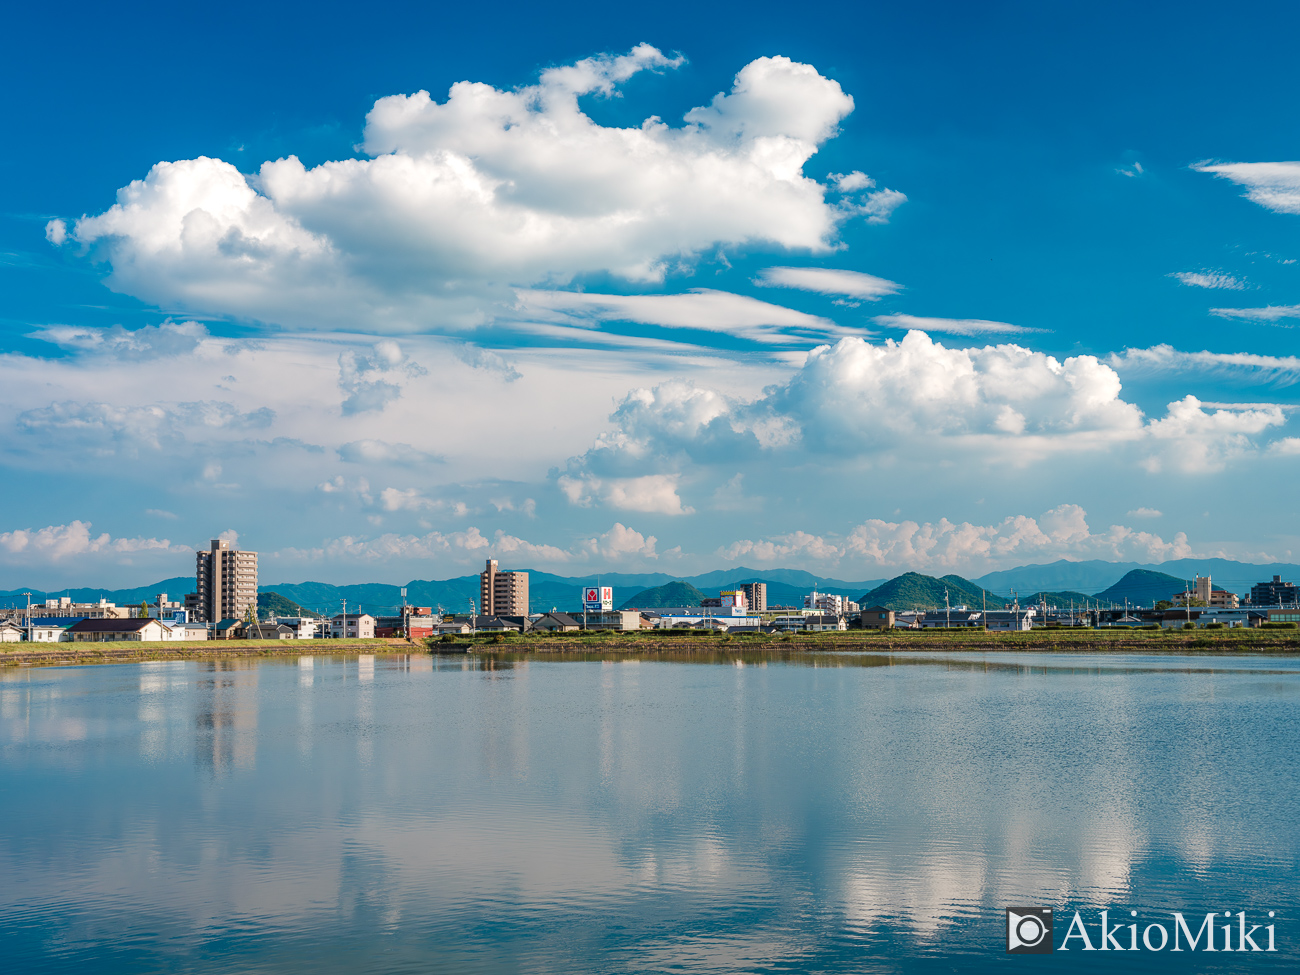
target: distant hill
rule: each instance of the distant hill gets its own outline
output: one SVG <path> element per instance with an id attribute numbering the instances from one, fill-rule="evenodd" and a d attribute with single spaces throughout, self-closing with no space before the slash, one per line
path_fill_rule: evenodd
<path id="1" fill-rule="evenodd" d="M 972 610 L 986 606 L 990 609 L 1002 609 L 1008 602 L 996 594 L 987 592 L 964 578 L 954 575 L 937 578 L 910 572 L 890 580 L 861 596 L 859 603 L 864 608 L 878 604 L 897 611 L 909 609 L 937 609 L 945 607 L 945 589 L 950 606 L 965 605 Z"/>
<path id="2" fill-rule="evenodd" d="M 1158 564 L 1093 560 L 1075 561 L 1060 560 L 1049 564 L 1023 566 L 989 573 L 972 581 L 992 591 L 1007 594 L 1013 588 L 1020 592 L 1073 590 L 1089 594 L 1094 599 L 1109 588 L 1118 586 L 1121 579 L 1132 570 L 1146 570 L 1168 575 L 1179 580 L 1179 585 L 1197 575 L 1210 575 L 1215 587 L 1246 596 L 1254 583 L 1270 580 L 1273 574 L 1280 574 L 1285 581 L 1300 582 L 1300 566 L 1291 563 L 1253 564 L 1218 558 L 1203 559 L 1180 559 Z M 1123 604 L 1122 594 L 1118 603 Z"/>
<path id="3" fill-rule="evenodd" d="M 767 572 L 741 567 L 677 579 L 663 573 L 599 573 L 583 577 L 566 577 L 529 569 L 530 611 L 547 612 L 553 608 L 570 613 L 581 606 L 581 589 L 592 583 L 614 587 L 616 605 L 628 602 L 625 594 L 631 591 L 637 599 L 643 591 L 679 581 L 690 584 L 700 598 L 750 582 L 764 582 L 768 586 L 767 605 L 801 605 L 802 598 L 813 589 L 852 597 L 882 581 L 852 582 L 821 577 L 799 570 L 774 570 Z M 320 582 L 281 583 L 259 586 L 260 591 L 274 591 L 314 611 L 330 615 L 338 612 L 345 597 L 351 610 L 356 607 L 373 614 L 394 614 L 401 605 L 400 586 L 374 583 L 339 586 Z M 439 581 L 412 581 L 406 584 L 408 604 L 435 607 L 441 605 L 447 612 L 466 612 L 471 598 L 478 604 L 480 580 L 476 574 Z M 665 603 L 660 605 L 692 605 L 688 603 Z"/>
<path id="4" fill-rule="evenodd" d="M 814 588 L 821 592 L 850 596 L 874 588 L 882 583 L 883 579 L 859 581 L 848 581 L 818 576 L 802 570 L 776 569 L 763 571 L 741 567 L 735 569 L 717 570 L 699 575 L 686 577 L 687 581 L 709 594 L 717 594 L 720 590 L 734 589 L 745 583 L 763 582 L 768 586 L 768 603 L 774 602 L 772 592 L 785 593 L 779 601 L 786 601 L 789 595 L 797 594 L 800 599 Z"/>
<path id="5" fill-rule="evenodd" d="M 1182 592 L 1188 584 L 1187 580 L 1160 572 L 1141 569 L 1136 569 L 1129 572 L 1116 584 L 1097 594 L 1096 599 L 1102 603 L 1123 604 L 1127 600 L 1129 605 L 1151 607 L 1157 600 L 1168 600 L 1176 592 Z"/>
<path id="6" fill-rule="evenodd" d="M 1286 563 L 1260 565 L 1221 559 L 1182 559 L 1157 566 L 1094 560 L 1031 565 L 993 572 L 972 581 L 955 576 L 946 577 L 952 602 L 976 603 L 982 587 L 991 593 L 989 605 L 1007 602 L 1012 588 L 1021 594 L 1022 605 L 1041 589 L 1068 605 L 1070 594 L 1122 605 L 1127 594 L 1130 604 L 1148 605 L 1182 589 L 1185 579 L 1210 573 L 1214 585 L 1245 596 L 1252 585 L 1279 573 L 1284 580 L 1300 582 L 1300 566 Z M 735 567 L 680 578 L 701 594 L 712 595 L 748 582 L 765 582 L 768 605 L 801 605 L 802 597 L 813 589 L 854 598 L 865 591 L 868 598 L 899 580 L 854 582 L 818 576 L 802 570 Z M 348 608 L 383 616 L 396 613 L 402 602 L 400 585 L 369 583 L 341 586 L 307 580 L 300 583 L 279 582 L 260 586 L 259 592 L 274 592 L 304 608 L 327 616 L 338 612 L 347 598 Z M 616 605 L 630 601 L 625 596 L 678 581 L 664 573 L 596 573 L 572 578 L 530 569 L 530 604 L 533 612 L 576 610 L 583 586 L 599 582 L 614 587 Z M 24 605 L 29 590 L 34 603 L 65 595 L 79 602 L 95 601 L 102 597 L 121 606 L 154 599 L 160 591 L 177 601 L 195 589 L 195 578 L 191 574 L 133 588 L 117 589 L 86 587 L 47 591 L 25 586 L 0 592 L 0 607 Z M 475 573 L 444 580 L 414 580 L 406 584 L 408 605 L 443 607 L 448 612 L 468 612 L 469 600 L 479 601 L 479 576 Z M 897 586 L 887 591 L 887 598 L 922 600 L 927 605 L 942 606 L 942 587 L 913 587 L 899 597 Z M 1131 585 L 1134 570 L 1157 577 L 1147 588 Z M 912 573 L 898 578 L 933 579 Z M 524 567 L 503 562 L 504 569 Z"/>
<path id="7" fill-rule="evenodd" d="M 636 594 L 622 604 L 619 609 L 650 609 L 664 607 L 691 607 L 700 606 L 705 594 L 686 581 L 675 581 L 664 585 L 644 590 Z"/>
<path id="8" fill-rule="evenodd" d="M 322 614 L 317 613 L 298 604 L 275 592 L 258 592 L 258 616 L 263 619 L 274 617 L 313 617 L 320 618 Z"/>

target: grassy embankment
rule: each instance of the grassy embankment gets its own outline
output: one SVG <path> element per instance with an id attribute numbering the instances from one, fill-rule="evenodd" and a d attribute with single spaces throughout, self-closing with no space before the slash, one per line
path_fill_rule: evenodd
<path id="1" fill-rule="evenodd" d="M 174 641 L 162 642 L 122 641 L 38 643 L 0 643 L 0 667 L 42 664 L 108 663 L 144 660 L 200 659 L 235 656 L 317 656 L 343 654 L 426 652 L 426 648 L 420 644 L 413 645 L 403 640 L 375 639 L 297 641 L 289 640 Z"/>
<path id="2" fill-rule="evenodd" d="M 1011 633 L 990 633 L 967 629 L 912 631 L 857 631 L 775 635 L 718 635 L 707 632 L 685 634 L 659 631 L 580 633 L 500 637 L 458 637 L 449 642 L 408 643 L 402 640 L 224 641 L 150 643 L 130 642 L 36 644 L 0 644 L 0 665 L 17 665 L 122 662 L 149 659 L 203 659 L 233 656 L 316 656 L 341 654 L 435 652 L 518 653 L 779 653 L 817 651 L 836 652 L 990 652 L 995 651 L 1135 653 L 1253 654 L 1300 655 L 1300 632 L 1294 629 L 1086 630 L 1041 630 Z"/>
<path id="3" fill-rule="evenodd" d="M 1098 630 L 1057 629 L 1002 633 L 966 629 L 823 632 L 775 635 L 715 635 L 706 631 L 686 635 L 656 631 L 583 633 L 502 637 L 456 638 L 455 647 L 471 646 L 476 652 L 581 652 L 590 650 L 640 652 L 840 651 L 904 652 L 1001 651 L 1137 653 L 1260 653 L 1300 655 L 1300 631 L 1293 629 L 1244 629 L 1134 630 L 1117 628 Z M 436 652 L 439 645 L 436 640 L 430 644 Z"/>

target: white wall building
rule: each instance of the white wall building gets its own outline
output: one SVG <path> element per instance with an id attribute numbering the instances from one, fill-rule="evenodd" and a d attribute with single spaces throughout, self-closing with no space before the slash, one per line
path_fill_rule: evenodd
<path id="1" fill-rule="evenodd" d="M 804 610 L 822 614 L 833 614 L 838 615 L 845 612 L 845 597 L 838 595 L 818 592 L 814 589 L 810 595 L 804 597 L 803 604 Z"/>
<path id="2" fill-rule="evenodd" d="M 68 633 L 69 628 L 76 623 L 80 622 L 80 618 L 66 617 L 36 617 L 31 620 L 29 631 L 29 639 L 34 642 L 70 642 L 72 638 Z"/>
<path id="3" fill-rule="evenodd" d="M 319 635 L 323 636 L 321 625 L 322 621 L 309 617 L 278 617 L 275 622 L 289 627 L 295 631 L 294 639 L 313 639 Z"/>
<path id="4" fill-rule="evenodd" d="M 330 637 L 334 639 L 373 639 L 375 634 L 375 618 L 367 614 L 349 614 L 345 617 L 341 614 L 334 616 L 330 621 Z"/>

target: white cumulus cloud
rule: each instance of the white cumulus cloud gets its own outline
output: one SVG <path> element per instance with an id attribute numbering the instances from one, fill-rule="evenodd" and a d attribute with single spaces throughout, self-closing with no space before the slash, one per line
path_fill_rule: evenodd
<path id="1" fill-rule="evenodd" d="M 1022 515 L 1008 517 L 995 524 L 983 525 L 941 519 L 936 522 L 866 520 L 841 537 L 798 532 L 764 539 L 737 541 L 720 549 L 717 554 L 730 561 L 788 565 L 846 564 L 865 570 L 977 573 L 1005 565 L 1034 560 L 1068 558 L 1156 561 L 1187 557 L 1194 554 L 1185 533 L 1179 532 L 1171 540 L 1116 524 L 1095 533 L 1087 524 L 1086 513 L 1079 505 L 1063 504 L 1036 518 Z"/>
<path id="2" fill-rule="evenodd" d="M 95 554 L 127 555 L 144 552 L 176 553 L 190 551 L 186 546 L 174 545 L 167 539 L 118 537 L 114 538 L 107 533 L 92 534 L 90 522 L 75 520 L 65 524 L 48 526 L 40 529 L 16 529 L 0 533 L 0 551 L 8 563 L 36 565 Z"/>
<path id="3" fill-rule="evenodd" d="M 476 527 L 454 532 L 430 532 L 424 535 L 385 534 L 372 538 L 344 536 L 328 540 L 317 547 L 307 549 L 289 548 L 273 553 L 273 559 L 285 562 L 318 562 L 322 561 L 382 563 L 410 560 L 434 560 L 466 565 L 488 557 L 505 559 L 522 568 L 530 564 L 585 564 L 624 563 L 628 560 L 657 559 L 655 539 L 617 522 L 610 530 L 597 536 L 581 539 L 569 548 L 534 542 L 497 530 L 490 539 Z"/>
<path id="4" fill-rule="evenodd" d="M 684 506 L 677 492 L 677 476 L 656 474 L 627 478 L 598 478 L 588 474 L 576 477 L 563 474 L 558 480 L 558 485 L 571 504 L 584 507 L 599 503 L 616 509 L 673 515 L 691 514 L 695 509 Z"/>
<path id="5" fill-rule="evenodd" d="M 206 157 L 157 163 L 147 175 L 119 191 L 117 203 L 101 214 L 80 218 L 66 238 L 52 221 L 48 235 L 53 243 L 80 242 L 109 260 L 111 287 L 151 302 L 297 327 L 407 331 L 480 324 L 494 301 L 508 301 L 511 287 L 560 284 L 584 273 L 610 272 L 632 281 L 659 281 L 669 267 L 721 246 L 762 244 L 818 254 L 835 247 L 838 226 L 855 217 L 883 221 L 904 196 L 850 180 L 832 188 L 802 174 L 804 165 L 853 108 L 853 98 L 811 66 L 782 57 L 762 57 L 741 68 L 732 87 L 672 126 L 653 116 L 634 128 L 600 125 L 580 108 L 579 96 L 607 97 L 637 71 L 670 69 L 679 62 L 641 44 L 625 56 L 588 59 L 544 72 L 537 84 L 507 90 L 469 81 L 456 83 L 441 103 L 425 92 L 380 98 L 367 116 L 362 158 L 330 161 L 309 169 L 295 156 L 264 163 L 253 177 L 225 161 Z M 376 389 L 357 408 L 378 408 L 384 391 Z"/>
<path id="6" fill-rule="evenodd" d="M 1090 355 L 1057 358 L 1013 344 L 952 349 L 915 330 L 899 341 L 870 342 L 854 337 L 816 348 L 789 380 L 767 387 L 759 397 L 748 401 L 680 379 L 630 391 L 609 417 L 615 428 L 599 436 L 591 449 L 569 460 L 557 483 L 573 505 L 618 507 L 663 513 L 686 513 L 681 487 L 703 485 L 723 503 L 739 489 L 722 490 L 739 468 L 757 472 L 774 464 L 795 469 L 812 461 L 825 468 L 846 468 L 862 460 L 915 465 L 935 457 L 983 465 L 993 461 L 1025 467 L 1068 455 L 1108 452 L 1131 471 L 1214 472 L 1264 449 L 1269 431 L 1286 423 L 1283 407 L 1266 403 L 1208 404 L 1189 396 L 1168 404 L 1164 414 L 1151 419 L 1124 397 L 1117 369 Z M 1152 358 L 1161 363 L 1167 357 L 1157 349 Z M 1142 362 L 1135 354 L 1122 363 Z"/>

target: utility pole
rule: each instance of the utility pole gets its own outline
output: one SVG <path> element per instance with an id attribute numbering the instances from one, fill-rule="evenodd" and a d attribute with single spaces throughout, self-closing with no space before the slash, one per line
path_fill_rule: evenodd
<path id="1" fill-rule="evenodd" d="M 342 638 L 347 639 L 347 599 L 342 599 Z"/>
<path id="2" fill-rule="evenodd" d="M 30 643 L 33 638 L 33 629 L 31 619 L 31 592 L 24 592 L 23 595 L 27 598 L 26 619 L 27 639 Z"/>
<path id="3" fill-rule="evenodd" d="M 405 640 L 410 641 L 409 632 L 409 627 L 407 603 L 407 588 L 401 587 L 403 636 Z"/>
<path id="4" fill-rule="evenodd" d="M 949 591 L 947 587 L 945 587 L 945 593 L 946 629 L 951 629 L 951 612 L 949 602 Z"/>

